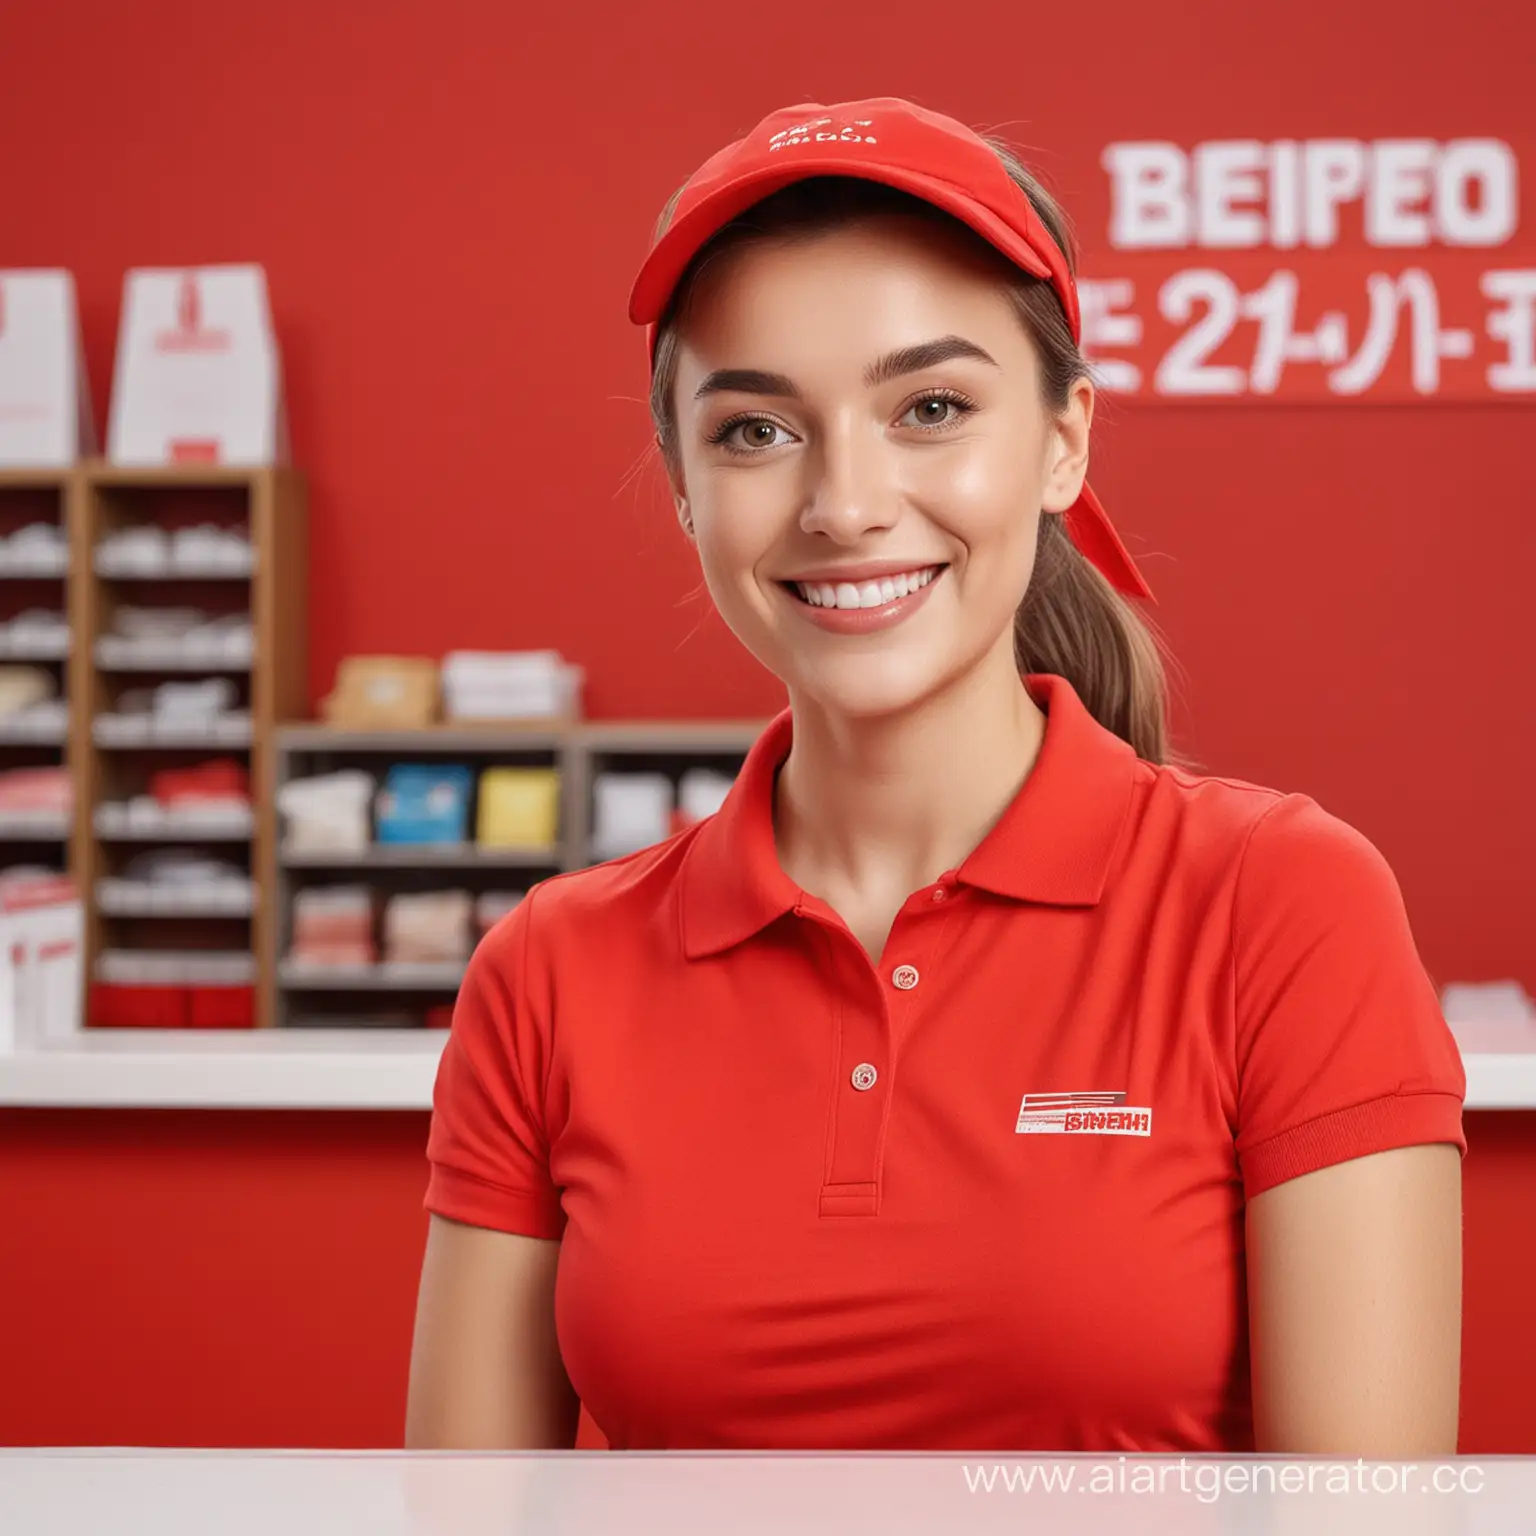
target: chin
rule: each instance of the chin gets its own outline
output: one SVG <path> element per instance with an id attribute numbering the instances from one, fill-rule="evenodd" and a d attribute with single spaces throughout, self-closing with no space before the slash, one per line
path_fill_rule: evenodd
<path id="1" fill-rule="evenodd" d="M 896 717 L 912 712 L 945 691 L 955 680 L 926 665 L 900 664 L 895 657 L 883 666 L 866 657 L 862 665 L 789 669 L 781 674 L 792 697 L 800 699 L 827 713 L 852 720 L 868 721 Z"/>

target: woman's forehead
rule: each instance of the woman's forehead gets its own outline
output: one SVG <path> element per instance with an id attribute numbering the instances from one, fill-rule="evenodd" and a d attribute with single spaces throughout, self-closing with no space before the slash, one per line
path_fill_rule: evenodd
<path id="1" fill-rule="evenodd" d="M 862 220 L 809 237 L 757 239 L 724 251 L 701 270 L 678 328 L 686 362 L 703 371 L 726 366 L 786 369 L 789 361 L 831 360 L 861 366 L 890 350 L 947 335 L 966 336 L 1002 364 L 1028 345 L 1013 306 L 1006 272 L 970 241 L 938 224 L 896 216 Z"/>

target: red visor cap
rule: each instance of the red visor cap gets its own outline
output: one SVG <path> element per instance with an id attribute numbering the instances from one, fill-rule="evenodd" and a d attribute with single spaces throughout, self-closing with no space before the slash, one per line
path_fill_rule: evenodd
<path id="1" fill-rule="evenodd" d="M 629 302 L 629 319 L 648 328 L 648 347 L 654 345 L 655 329 L 691 260 L 726 223 L 778 189 L 811 177 L 841 175 L 882 183 L 913 195 L 960 220 L 1025 272 L 1049 282 L 1059 297 L 1075 340 L 1080 340 L 1080 314 L 1076 283 L 1064 256 L 1033 207 L 986 142 L 958 121 L 898 98 L 875 98 L 836 105 L 802 104 L 771 113 L 748 134 L 713 155 L 690 178 L 679 194 L 670 226 L 652 248 L 635 279 Z M 1081 497 L 1065 515 L 1073 542 L 1120 592 L 1147 599 L 1153 596 L 1091 489 L 1085 484 Z"/>

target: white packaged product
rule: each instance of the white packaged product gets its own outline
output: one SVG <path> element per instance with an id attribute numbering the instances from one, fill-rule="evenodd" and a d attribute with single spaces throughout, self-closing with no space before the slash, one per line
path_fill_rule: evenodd
<path id="1" fill-rule="evenodd" d="M 202 723 L 214 721 L 232 709 L 238 698 L 238 692 L 234 683 L 228 678 L 209 678 L 191 682 L 169 682 L 159 685 L 154 692 L 153 711 L 160 719 Z"/>
<path id="2" fill-rule="evenodd" d="M 662 841 L 670 834 L 674 792 L 671 780 L 663 773 L 609 773 L 598 774 L 593 784 L 594 804 L 593 851 L 600 860 L 619 857 Z"/>
<path id="3" fill-rule="evenodd" d="M 95 563 L 100 573 L 155 574 L 165 571 L 168 565 L 169 537 L 164 529 L 152 524 L 117 530 L 104 536 L 96 546 Z"/>
<path id="4" fill-rule="evenodd" d="M 170 561 L 172 568 L 182 572 L 206 571 L 242 573 L 251 569 L 253 554 L 247 530 L 243 528 L 225 528 L 211 523 L 178 529 L 171 540 Z"/>
<path id="5" fill-rule="evenodd" d="M 391 964 L 462 964 L 468 958 L 473 942 L 471 927 L 473 904 L 470 894 L 459 889 L 395 895 L 390 898 L 384 912 L 384 959 Z"/>
<path id="6" fill-rule="evenodd" d="M 582 669 L 566 663 L 557 651 L 499 652 L 458 651 L 445 656 L 440 671 L 445 714 L 452 719 L 538 719 L 579 715 L 580 691 L 584 675 Z"/>
<path id="7" fill-rule="evenodd" d="M 0 571 L 14 575 L 60 575 L 67 569 L 68 559 L 67 540 L 63 529 L 56 523 L 39 522 L 26 525 L 5 538 L 0 538 Z"/>
<path id="8" fill-rule="evenodd" d="M 377 786 L 377 777 L 362 770 L 344 770 L 291 781 L 277 790 L 277 806 L 285 821 L 284 848 L 291 852 L 317 851 L 364 852 L 372 841 L 371 809 Z"/>
<path id="9" fill-rule="evenodd" d="M 720 809 L 734 782 L 733 777 L 710 769 L 695 768 L 685 771 L 679 781 L 678 808 L 688 821 L 699 821 L 713 815 Z"/>

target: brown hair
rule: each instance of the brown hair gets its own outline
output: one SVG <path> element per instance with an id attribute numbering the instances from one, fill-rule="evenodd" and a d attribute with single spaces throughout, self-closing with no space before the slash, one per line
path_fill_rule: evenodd
<path id="1" fill-rule="evenodd" d="M 1168 760 L 1167 685 L 1160 643 L 1154 631 L 1070 541 L 1061 515 L 1042 516 L 1033 575 L 1015 620 L 1015 656 L 1021 672 L 1053 673 L 1069 681 L 1095 720 L 1130 744 L 1141 758 L 1158 764 Z M 677 325 L 701 268 L 724 251 L 756 238 L 810 236 L 874 213 L 899 212 L 959 225 L 949 215 L 916 198 L 877 183 L 840 177 L 816 177 L 795 183 L 769 196 L 723 227 L 698 254 L 677 286 L 658 328 L 649 404 L 658 444 L 668 462 L 675 465 L 677 450 L 674 397 L 677 362 Z M 1011 268 L 1010 294 L 1040 358 L 1044 402 L 1051 411 L 1064 411 L 1075 381 L 1089 373 L 1055 292 L 1048 283 Z M 1055 200 L 1002 142 L 987 140 L 1076 270 L 1076 248 L 1066 216 Z M 677 199 L 675 194 L 658 220 L 657 237 L 669 226 Z"/>

